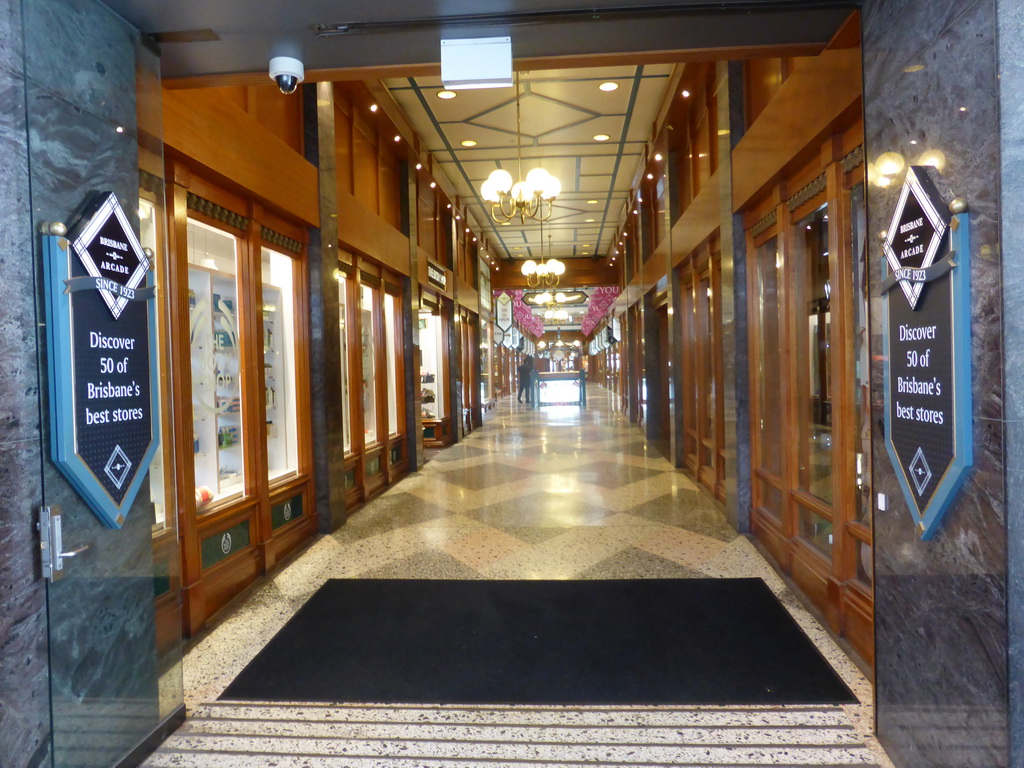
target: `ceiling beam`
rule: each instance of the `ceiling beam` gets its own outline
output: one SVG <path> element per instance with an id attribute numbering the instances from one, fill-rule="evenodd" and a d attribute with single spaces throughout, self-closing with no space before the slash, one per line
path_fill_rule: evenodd
<path id="1" fill-rule="evenodd" d="M 514 71 L 532 71 L 556 69 L 664 64 L 737 59 L 816 56 L 824 49 L 824 43 L 798 43 L 785 45 L 697 48 L 678 50 L 540 56 L 516 59 L 513 63 Z M 440 76 L 440 61 L 417 64 L 397 64 L 384 66 L 346 67 L 327 69 L 313 69 L 306 72 L 306 82 L 331 81 L 335 82 L 398 78 Z M 262 69 L 254 72 L 218 73 L 184 77 L 165 77 L 162 81 L 163 86 L 170 89 L 264 85 L 268 78 L 266 71 Z"/>

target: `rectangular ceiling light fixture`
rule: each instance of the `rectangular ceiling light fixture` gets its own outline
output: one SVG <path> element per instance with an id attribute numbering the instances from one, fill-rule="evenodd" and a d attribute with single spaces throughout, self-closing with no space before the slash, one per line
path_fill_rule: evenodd
<path id="1" fill-rule="evenodd" d="M 503 37 L 441 40 L 441 76 L 444 87 L 451 90 L 508 87 L 513 86 L 512 65 L 511 36 Z"/>

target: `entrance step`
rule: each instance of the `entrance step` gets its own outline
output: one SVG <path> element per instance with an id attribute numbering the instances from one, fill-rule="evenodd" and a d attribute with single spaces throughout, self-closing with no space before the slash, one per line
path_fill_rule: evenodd
<path id="1" fill-rule="evenodd" d="M 585 766 L 627 768 L 710 766 L 733 768 L 767 765 L 810 766 L 875 766 L 875 758 L 838 707 L 589 707 L 353 705 L 327 705 L 219 702 L 200 706 L 187 721 L 144 765 L 150 768 L 249 768 L 256 765 L 280 768 L 471 768 Z"/>

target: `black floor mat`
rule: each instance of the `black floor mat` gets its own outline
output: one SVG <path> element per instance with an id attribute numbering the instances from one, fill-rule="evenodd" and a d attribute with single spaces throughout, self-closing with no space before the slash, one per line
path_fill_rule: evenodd
<path id="1" fill-rule="evenodd" d="M 220 698 L 230 700 L 405 703 L 512 704 L 815 704 L 852 702 L 856 699 L 760 579 L 702 579 L 579 581 L 382 580 L 328 580 L 230 685 Z"/>

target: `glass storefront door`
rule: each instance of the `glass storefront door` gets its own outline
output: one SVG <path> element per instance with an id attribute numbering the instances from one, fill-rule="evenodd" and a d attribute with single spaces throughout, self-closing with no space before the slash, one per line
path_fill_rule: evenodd
<path id="1" fill-rule="evenodd" d="M 173 491 L 158 473 L 143 480 L 119 530 L 106 527 L 51 460 L 55 425 L 45 404 L 40 412 L 43 440 L 41 468 L 43 506 L 61 517 L 63 551 L 76 554 L 62 559 L 61 577 L 46 584 L 52 753 L 53 768 L 109 768 L 124 759 L 171 714 L 183 714 L 177 576 L 155 552 L 157 542 L 176 538 Z M 54 15 L 49 4 L 21 3 L 25 32 L 28 146 L 33 232 L 39 232 L 42 221 L 60 221 L 71 225 L 88 192 L 110 190 L 116 195 L 137 237 L 140 233 L 140 214 L 163 216 L 159 59 L 141 42 L 139 33 L 101 4 L 85 0 L 72 15 Z M 154 261 L 157 297 L 147 301 L 149 315 L 156 314 L 159 328 L 149 343 L 162 349 L 167 303 L 161 233 L 147 232 L 145 236 Z M 37 298 L 36 312 L 39 388 L 45 394 L 58 373 L 45 356 L 50 335 L 62 332 L 48 325 L 45 308 Z M 98 46 L 54 45 L 54 40 L 81 37 L 81 27 L 105 44 Z M 162 401 L 154 416 L 154 427 L 170 404 L 162 397 L 167 382 L 157 379 Z M 35 268 L 41 275 L 43 240 L 38 234 L 34 241 Z M 89 88 L 80 88 L 78 75 L 90 71 L 105 72 L 106 77 L 93 77 Z M 140 175 L 149 179 L 150 195 L 146 205 L 140 205 Z M 16 762 L 29 759 L 30 755 L 9 755 Z M 117 398 L 108 398 L 110 409 L 117 409 Z M 169 606 L 170 625 L 163 611 Z"/>

